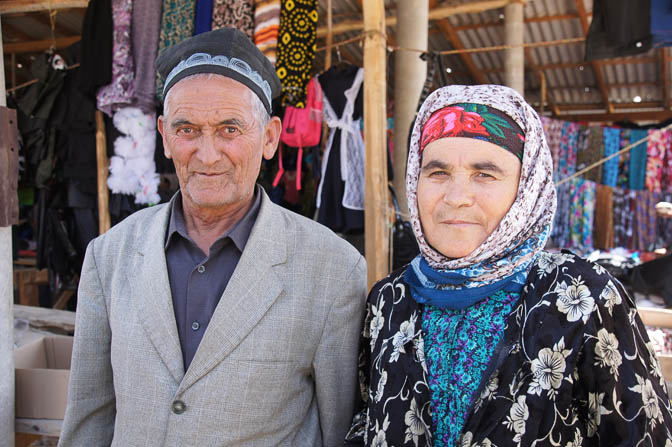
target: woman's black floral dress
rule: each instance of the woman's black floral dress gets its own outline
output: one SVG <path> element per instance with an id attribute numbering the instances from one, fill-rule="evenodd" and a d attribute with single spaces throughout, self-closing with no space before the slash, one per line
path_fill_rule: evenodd
<path id="1" fill-rule="evenodd" d="M 619 283 L 603 268 L 569 253 L 553 254 L 542 252 L 528 276 L 527 285 L 509 317 L 504 333 L 472 402 L 458 447 L 550 446 L 571 447 L 587 446 L 672 447 L 672 409 L 660 367 L 634 304 Z M 422 307 L 411 296 L 400 269 L 375 285 L 369 296 L 360 357 L 360 379 L 364 408 L 356 416 L 345 444 L 375 446 L 432 446 L 432 419 L 422 331 Z"/>

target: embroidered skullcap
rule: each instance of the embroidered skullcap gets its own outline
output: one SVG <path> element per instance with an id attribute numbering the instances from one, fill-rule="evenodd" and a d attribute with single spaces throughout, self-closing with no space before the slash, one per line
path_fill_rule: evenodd
<path id="1" fill-rule="evenodd" d="M 270 115 L 272 111 L 271 106 L 273 99 L 279 94 L 281 85 L 273 65 L 244 33 L 234 28 L 221 28 L 191 37 L 165 49 L 158 57 L 156 63 L 158 72 L 165 80 L 163 96 L 178 82 L 185 77 L 199 73 L 213 73 L 222 75 L 238 81 L 252 90 L 261 100 Z"/>
<path id="2" fill-rule="evenodd" d="M 478 139 L 492 143 L 505 149 L 515 155 L 522 163 L 525 139 L 523 130 L 510 116 L 494 107 L 485 104 L 461 103 L 439 109 L 432 114 L 423 127 L 419 149 L 421 153 L 429 143 L 441 138 L 456 137 L 461 137 Z"/>

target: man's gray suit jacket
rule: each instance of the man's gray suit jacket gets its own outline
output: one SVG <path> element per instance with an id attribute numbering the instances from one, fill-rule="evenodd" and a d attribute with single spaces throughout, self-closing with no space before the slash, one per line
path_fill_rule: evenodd
<path id="1" fill-rule="evenodd" d="M 165 204 L 139 211 L 91 242 L 87 250 L 80 281 L 68 404 L 59 446 L 82 446 L 341 446 L 350 422 L 356 393 L 358 344 L 366 291 L 366 268 L 364 259 L 354 248 L 321 225 L 275 205 L 263 194 L 260 211 L 240 260 L 214 314 L 188 370 L 184 370 L 166 266 L 164 243 L 170 208 Z"/>

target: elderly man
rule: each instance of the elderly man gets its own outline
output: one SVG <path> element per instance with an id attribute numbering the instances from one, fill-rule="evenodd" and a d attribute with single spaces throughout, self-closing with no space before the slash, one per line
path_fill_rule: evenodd
<path id="1" fill-rule="evenodd" d="M 240 31 L 225 28 L 196 36 L 166 50 L 157 60 L 158 71 L 166 78 L 164 112 L 157 122 L 167 157 L 173 159 L 181 189 L 169 203 L 137 212 L 89 245 L 81 277 L 67 412 L 59 445 L 66 446 L 329 446 L 340 445 L 348 425 L 356 392 L 357 347 L 365 296 L 365 262 L 357 251 L 321 225 L 274 205 L 261 187 L 255 185 L 262 157 L 272 158 L 281 133 L 281 119 L 271 116 L 271 101 L 281 87 L 272 65 Z"/>

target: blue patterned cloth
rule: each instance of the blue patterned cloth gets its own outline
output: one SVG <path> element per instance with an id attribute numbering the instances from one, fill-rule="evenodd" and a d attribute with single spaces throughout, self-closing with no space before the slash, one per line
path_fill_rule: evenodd
<path id="1" fill-rule="evenodd" d="M 646 141 L 631 149 L 630 154 L 629 185 L 630 189 L 635 190 L 643 190 L 645 187 L 647 156 L 647 143 Z M 648 131 L 640 129 L 632 129 L 630 133 L 630 144 L 632 144 L 639 140 L 648 136 Z"/>
<path id="2" fill-rule="evenodd" d="M 605 127 L 603 130 L 604 140 L 604 156 L 607 157 L 617 152 L 620 148 L 620 128 Z M 619 157 L 615 157 L 604 163 L 603 176 L 602 184 L 612 187 L 617 187 L 618 175 Z"/>
<path id="3" fill-rule="evenodd" d="M 435 447 L 456 446 L 476 391 L 483 378 L 484 373 L 503 334 L 506 319 L 512 310 L 520 295 L 500 291 L 475 305 L 463 310 L 443 309 L 428 305 L 424 308 L 422 325 L 431 399 L 430 403 Z"/>

